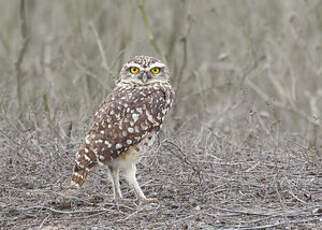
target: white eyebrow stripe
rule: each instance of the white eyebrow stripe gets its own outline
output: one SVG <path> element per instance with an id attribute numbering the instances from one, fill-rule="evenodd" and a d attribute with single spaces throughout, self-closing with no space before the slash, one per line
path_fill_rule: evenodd
<path id="1" fill-rule="evenodd" d="M 129 69 L 131 67 L 136 67 L 140 69 L 141 71 L 141 66 L 139 64 L 132 62 L 128 63 L 128 65 Z"/>
<path id="2" fill-rule="evenodd" d="M 156 63 L 152 64 L 149 66 L 150 68 L 151 69 L 155 67 L 164 68 L 165 66 L 165 64 L 159 63 Z"/>

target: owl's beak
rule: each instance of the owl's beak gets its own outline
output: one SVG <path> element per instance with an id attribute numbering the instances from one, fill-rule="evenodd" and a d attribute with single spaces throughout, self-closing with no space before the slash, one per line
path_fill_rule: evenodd
<path id="1" fill-rule="evenodd" d="M 142 72 L 144 73 L 141 73 L 140 77 L 139 77 L 141 81 L 145 84 L 148 80 L 149 78 L 146 72 Z"/>

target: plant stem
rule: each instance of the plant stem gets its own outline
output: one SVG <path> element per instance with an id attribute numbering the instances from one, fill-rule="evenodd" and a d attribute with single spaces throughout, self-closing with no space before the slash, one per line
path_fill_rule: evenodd
<path id="1" fill-rule="evenodd" d="M 167 62 L 167 60 L 164 54 L 161 50 L 158 45 L 151 29 L 151 27 L 145 10 L 144 5 L 142 1 L 139 2 L 138 7 L 140 11 L 143 18 L 144 23 L 149 39 L 150 40 L 152 45 L 156 52 L 161 58 L 164 62 Z"/>

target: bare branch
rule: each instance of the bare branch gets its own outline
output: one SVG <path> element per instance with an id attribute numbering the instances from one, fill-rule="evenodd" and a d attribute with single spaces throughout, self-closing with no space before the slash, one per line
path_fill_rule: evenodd
<path id="1" fill-rule="evenodd" d="M 188 24 L 187 29 L 184 35 L 181 39 L 180 41 L 183 43 L 183 61 L 178 74 L 177 77 L 176 86 L 178 92 L 178 89 L 181 84 L 183 77 L 184 71 L 186 68 L 186 67 L 188 60 L 187 47 L 188 37 L 191 31 L 192 27 L 192 16 L 190 15 L 189 14 L 187 18 L 188 20 Z"/>
<path id="2" fill-rule="evenodd" d="M 17 97 L 19 110 L 21 109 L 22 91 L 22 72 L 21 67 L 28 45 L 30 40 L 29 33 L 26 20 L 25 4 L 25 0 L 20 0 L 20 11 L 19 9 L 20 21 L 21 25 L 20 32 L 22 38 L 22 42 L 21 46 L 17 59 L 15 63 L 15 75 L 17 83 L 16 90 Z"/>
<path id="3" fill-rule="evenodd" d="M 141 2 L 138 5 L 138 7 L 141 13 L 144 23 L 149 39 L 156 52 L 161 58 L 164 62 L 167 62 L 167 60 L 163 52 L 159 47 L 153 34 L 147 14 L 144 7 L 143 1 L 139 1 Z"/>
<path id="4" fill-rule="evenodd" d="M 314 119 L 297 108 L 296 108 L 294 104 L 289 105 L 278 101 L 271 100 L 271 98 L 257 86 L 252 82 L 249 80 L 247 80 L 247 84 L 265 101 L 268 102 L 274 106 L 279 108 L 282 109 L 290 111 L 299 116 L 303 118 L 310 123 L 318 126 L 321 127 L 321 124 Z"/>
<path id="5" fill-rule="evenodd" d="M 109 66 L 107 64 L 107 60 L 105 52 L 103 47 L 102 42 L 94 25 L 92 24 L 94 23 L 90 23 L 89 26 L 90 28 L 93 32 L 99 49 L 102 61 L 102 63 L 101 61 L 103 67 L 110 76 L 115 80 L 115 77 Z"/>

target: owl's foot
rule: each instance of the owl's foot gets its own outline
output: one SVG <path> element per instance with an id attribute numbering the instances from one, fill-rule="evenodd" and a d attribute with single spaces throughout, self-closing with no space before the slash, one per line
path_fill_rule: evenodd
<path id="1" fill-rule="evenodd" d="M 120 211 L 119 207 L 119 203 L 122 199 L 122 195 L 121 195 L 117 193 L 114 195 L 113 202 L 117 211 Z"/>

